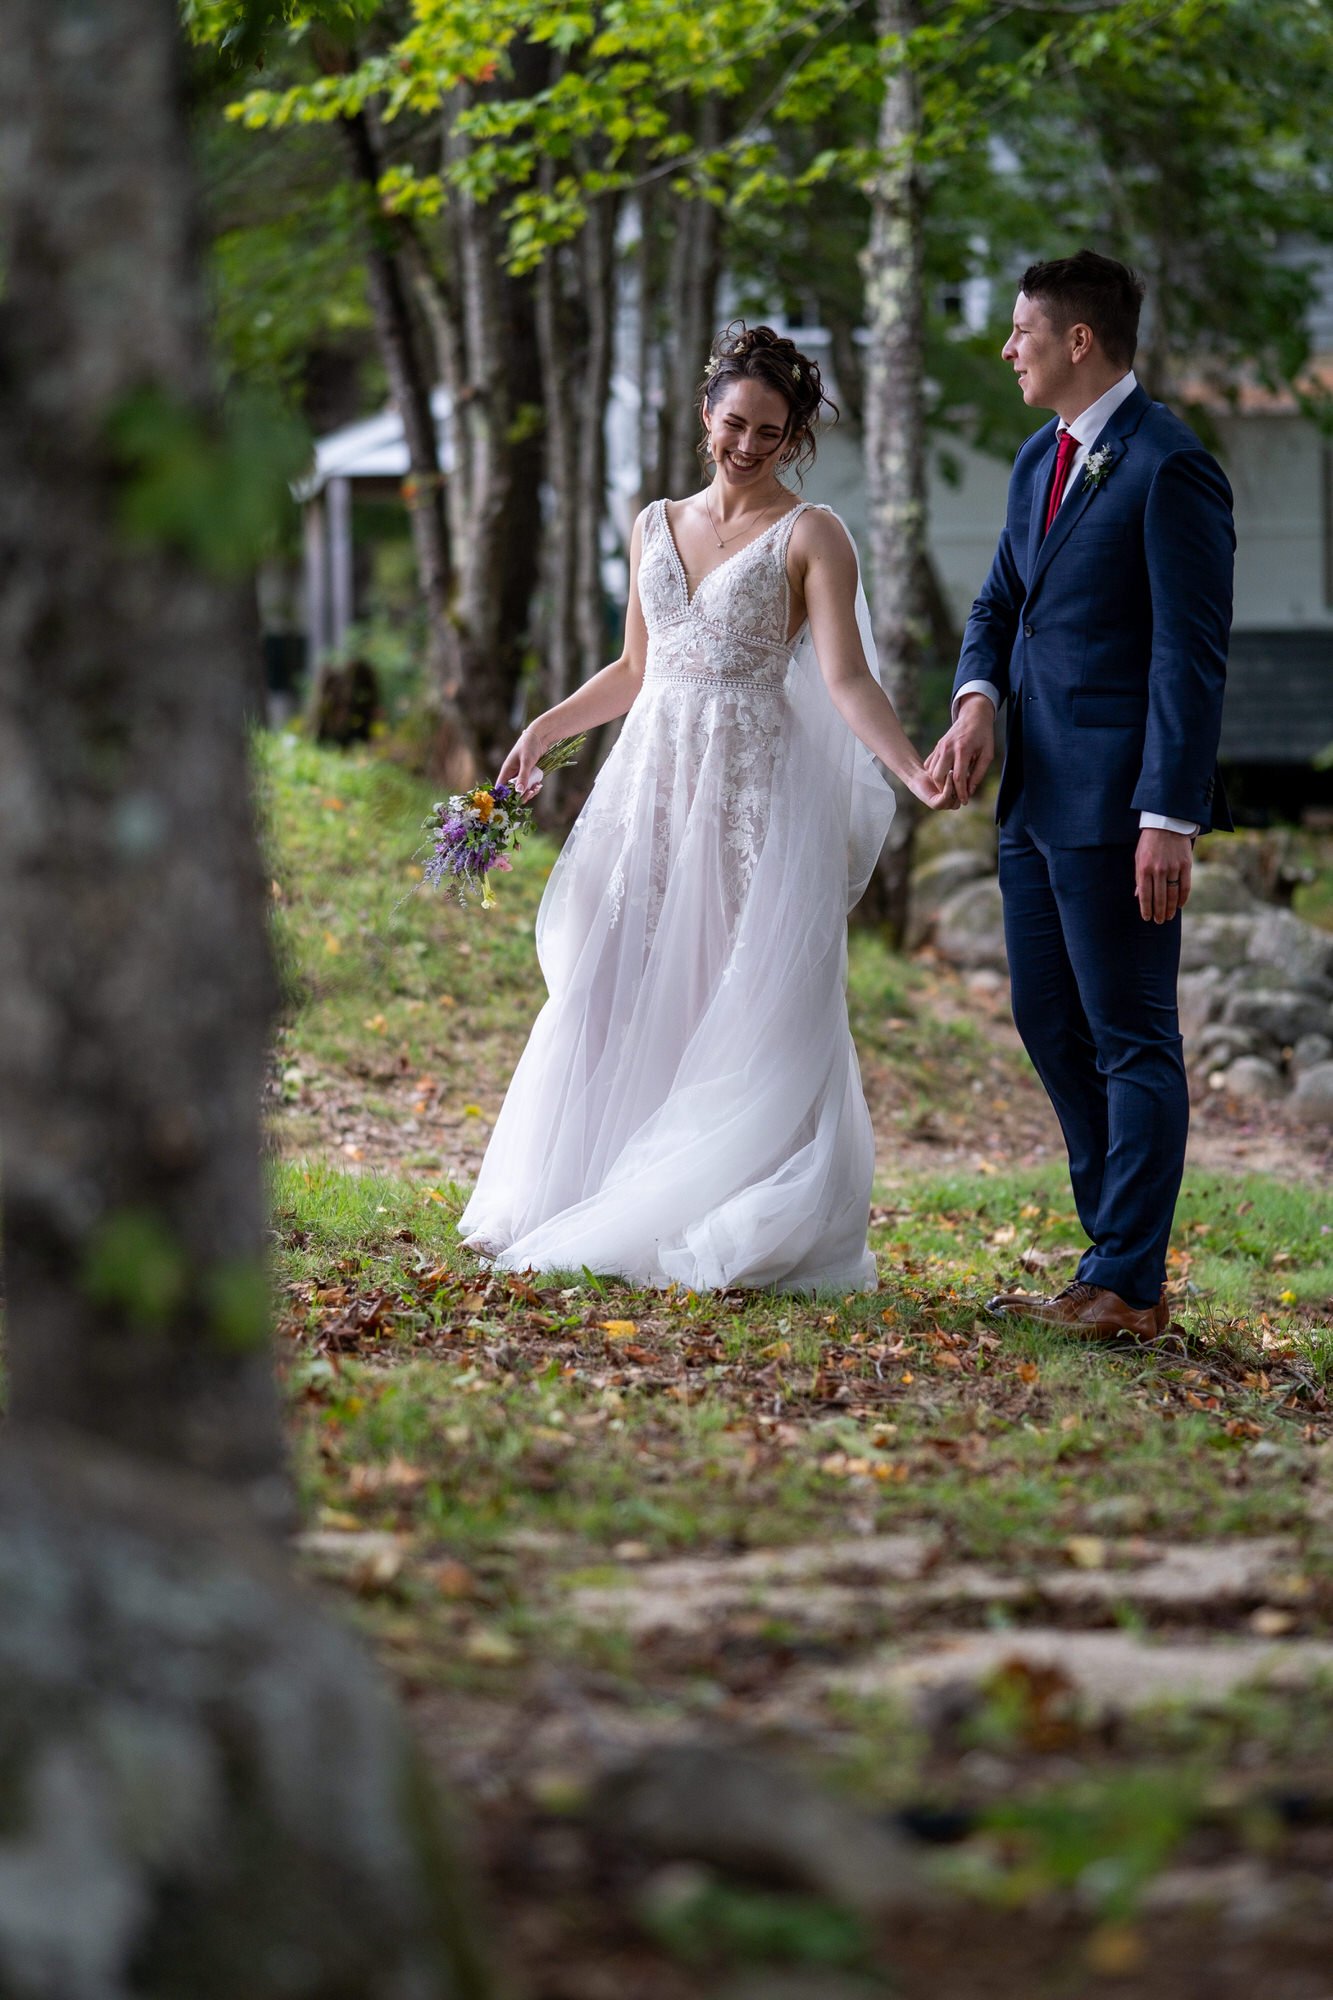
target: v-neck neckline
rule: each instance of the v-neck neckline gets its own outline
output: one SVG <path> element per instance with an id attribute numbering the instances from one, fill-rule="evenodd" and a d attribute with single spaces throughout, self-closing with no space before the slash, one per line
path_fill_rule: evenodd
<path id="1" fill-rule="evenodd" d="M 759 544 L 789 517 L 802 511 L 808 503 L 801 501 L 787 509 L 741 547 L 705 572 L 691 593 L 687 574 L 669 517 L 667 499 L 660 502 L 662 523 L 679 580 L 686 612 L 692 611 L 700 590 L 712 576 Z"/>

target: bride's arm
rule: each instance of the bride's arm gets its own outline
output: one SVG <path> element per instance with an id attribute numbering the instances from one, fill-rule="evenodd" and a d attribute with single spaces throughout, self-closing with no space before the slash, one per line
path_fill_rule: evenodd
<path id="1" fill-rule="evenodd" d="M 543 781 L 537 760 L 559 740 L 594 729 L 627 713 L 642 686 L 647 650 L 647 633 L 638 593 L 638 575 L 645 515 L 641 513 L 635 522 L 631 537 L 629 600 L 624 643 L 621 656 L 587 680 L 575 692 L 530 722 L 506 757 L 497 782 L 515 782 L 526 797 L 535 794 Z"/>
<path id="2" fill-rule="evenodd" d="M 793 531 L 791 557 L 800 577 L 813 644 L 831 700 L 854 733 L 918 798 L 931 807 L 954 803 L 951 791 L 936 784 L 904 730 L 889 699 L 869 670 L 856 617 L 857 561 L 848 535 L 835 517 L 822 510 L 808 510 Z"/>

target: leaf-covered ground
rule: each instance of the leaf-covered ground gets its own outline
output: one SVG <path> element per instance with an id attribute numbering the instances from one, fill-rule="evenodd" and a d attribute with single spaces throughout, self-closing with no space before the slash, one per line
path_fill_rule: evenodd
<path id="1" fill-rule="evenodd" d="M 852 946 L 852 1009 L 885 1158 L 873 1227 L 882 1288 L 856 1298 L 653 1295 L 595 1278 L 492 1279 L 456 1247 L 451 1221 L 538 994 L 530 924 L 552 851 L 536 843 L 488 920 L 415 893 L 410 867 L 424 796 L 393 768 L 278 742 L 264 759 L 276 907 L 290 1000 L 274 1076 L 274 1218 L 284 1366 L 307 1525 L 303 1560 L 339 1594 L 401 1680 L 430 1751 L 466 1806 L 502 1959 L 529 2000 L 854 2000 L 854 1995 L 1034 1993 L 1321 1995 L 1333 1840 L 1333 1221 L 1315 1141 L 1275 1126 L 1239 1130 L 1209 1106 L 1172 1242 L 1173 1329 L 1159 1341 L 1090 1347 L 985 1319 L 994 1281 L 1061 1282 L 1081 1241 L 1044 1107 L 993 1001 L 862 936 Z M 907 1830 L 933 1889 L 889 1924 L 728 1868 L 667 1865 L 601 1834 L 591 1807 L 602 1771 L 647 1744 L 698 1739 L 780 1755 L 876 1823 Z M 1237 1172 L 1249 1151 L 1286 1172 Z"/>

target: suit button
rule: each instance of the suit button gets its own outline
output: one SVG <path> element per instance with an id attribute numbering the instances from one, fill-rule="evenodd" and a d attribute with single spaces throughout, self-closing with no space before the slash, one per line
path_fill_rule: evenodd
<path id="1" fill-rule="evenodd" d="M 1024 636 L 1029 638 L 1033 636 L 1033 626 L 1029 623 L 1025 623 L 1023 627 Z"/>

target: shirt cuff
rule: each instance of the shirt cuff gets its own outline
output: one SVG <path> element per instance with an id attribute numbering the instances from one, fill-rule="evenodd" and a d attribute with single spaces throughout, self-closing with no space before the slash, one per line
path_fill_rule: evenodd
<path id="1" fill-rule="evenodd" d="M 1200 829 L 1199 823 L 1182 820 L 1146 811 L 1140 811 L 1140 830 L 1163 830 L 1191 837 L 1197 835 Z"/>
<path id="2" fill-rule="evenodd" d="M 1000 705 L 1000 695 L 996 686 L 986 680 L 978 679 L 964 683 L 954 695 L 951 710 L 951 720 L 956 718 L 959 704 L 964 697 L 970 694 L 979 693 L 986 695 L 997 711 Z"/>

